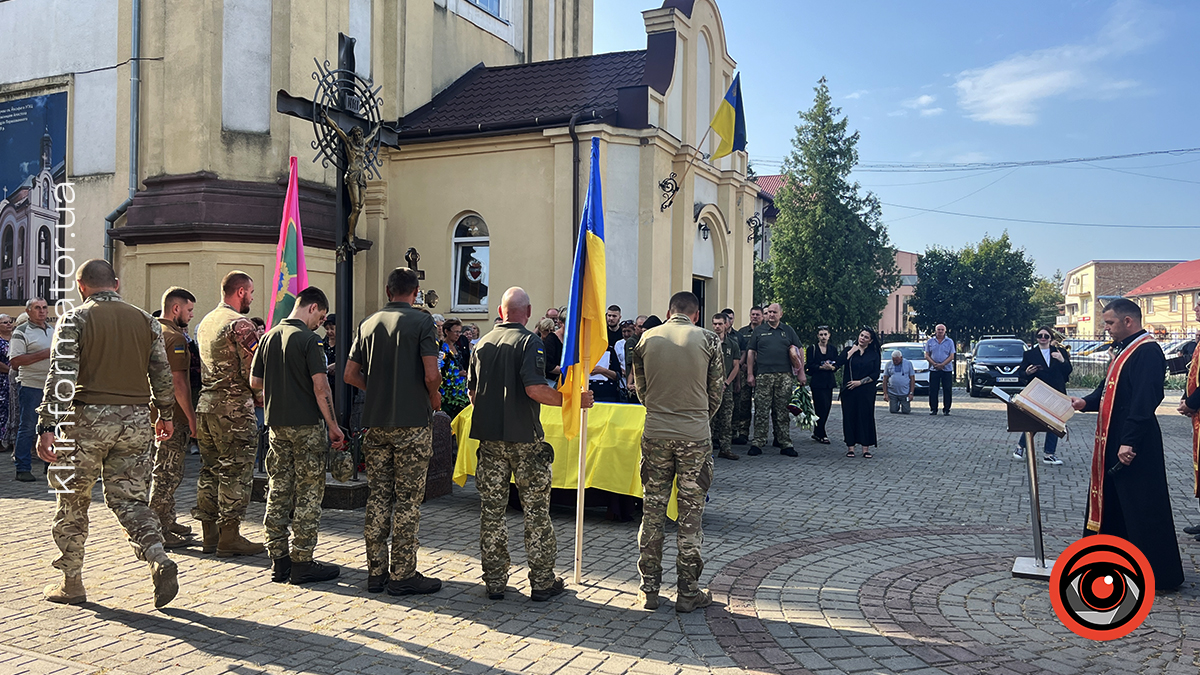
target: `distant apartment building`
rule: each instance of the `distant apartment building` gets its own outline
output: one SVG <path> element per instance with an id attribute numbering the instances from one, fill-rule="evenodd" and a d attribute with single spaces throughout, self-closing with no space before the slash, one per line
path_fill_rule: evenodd
<path id="1" fill-rule="evenodd" d="M 1142 310 L 1144 327 L 1157 335 L 1181 337 L 1194 333 L 1200 326 L 1191 310 L 1200 299 L 1200 259 L 1178 264 L 1131 290 L 1124 296 L 1137 302 Z"/>
<path id="2" fill-rule="evenodd" d="M 900 286 L 888 295 L 888 301 L 879 321 L 878 330 L 879 334 L 915 333 L 916 329 L 910 319 L 910 304 L 917 282 L 916 266 L 921 256 L 916 253 L 896 250 L 895 259 L 900 277 Z"/>
<path id="3" fill-rule="evenodd" d="M 1089 337 L 1103 333 L 1104 329 L 1099 317 L 1106 301 L 1126 296 L 1135 289 L 1184 261 L 1092 260 L 1071 270 L 1064 276 L 1063 287 L 1064 302 L 1063 311 L 1056 319 L 1056 327 L 1067 336 Z"/>

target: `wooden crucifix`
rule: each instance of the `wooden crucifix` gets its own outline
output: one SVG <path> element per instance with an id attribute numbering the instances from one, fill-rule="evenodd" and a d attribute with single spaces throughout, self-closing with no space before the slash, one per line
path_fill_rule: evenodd
<path id="1" fill-rule="evenodd" d="M 353 259 L 356 254 L 371 248 L 372 242 L 356 236 L 355 231 L 365 197 L 366 180 L 380 177 L 378 170 L 380 146 L 398 147 L 396 132 L 380 120 L 379 88 L 357 75 L 354 51 L 355 39 L 339 33 L 337 68 L 331 69 L 328 62 L 317 61 L 316 91 L 312 100 L 293 96 L 284 90 L 277 91 L 277 111 L 312 123 L 317 140 L 311 145 L 317 152 L 313 162 L 320 160 L 323 166 L 335 165 L 337 169 L 336 227 L 337 255 L 335 300 L 338 317 L 336 328 L 336 367 L 333 387 L 341 425 L 349 429 L 353 397 L 352 388 L 341 380 L 357 321 L 353 315 Z"/>

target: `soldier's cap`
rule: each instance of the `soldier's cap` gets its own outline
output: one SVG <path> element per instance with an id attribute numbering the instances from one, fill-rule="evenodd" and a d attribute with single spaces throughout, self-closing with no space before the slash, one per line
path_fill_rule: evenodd
<path id="1" fill-rule="evenodd" d="M 332 325 L 336 325 L 336 315 L 333 313 L 329 313 L 326 317 L 322 325 L 325 326 Z"/>

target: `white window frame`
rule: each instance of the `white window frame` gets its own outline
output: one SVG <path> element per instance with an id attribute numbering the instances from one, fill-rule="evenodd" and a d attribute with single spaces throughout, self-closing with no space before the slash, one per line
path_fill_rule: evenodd
<path id="1" fill-rule="evenodd" d="M 480 237 L 458 237 L 454 235 L 460 225 L 469 217 L 477 217 L 487 228 L 487 223 L 477 214 L 471 213 L 458 218 L 452 230 L 452 268 L 451 311 L 463 313 L 489 313 L 489 307 L 485 304 L 458 304 L 462 250 L 466 246 L 487 246 L 489 251 L 488 264 L 490 268 L 490 228 L 488 228 L 488 235 Z M 490 270 L 489 268 L 488 277 L 490 282 Z M 489 299 L 491 289 L 489 283 Z"/>
<path id="2" fill-rule="evenodd" d="M 1174 293 L 1170 295 L 1170 312 L 1179 312 L 1179 295 Z"/>

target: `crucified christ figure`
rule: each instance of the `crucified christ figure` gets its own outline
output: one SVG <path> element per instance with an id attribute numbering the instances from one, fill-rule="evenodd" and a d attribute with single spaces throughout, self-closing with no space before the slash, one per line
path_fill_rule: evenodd
<path id="1" fill-rule="evenodd" d="M 367 149 L 379 130 L 378 124 L 370 135 L 365 137 L 360 127 L 354 126 L 347 135 L 329 116 L 327 112 L 323 112 L 323 122 L 336 132 L 341 140 L 345 149 L 346 159 L 345 183 L 350 197 L 351 209 L 347 219 L 347 243 L 353 250 L 354 246 L 356 225 L 364 202 L 366 186 L 366 173 Z"/>

